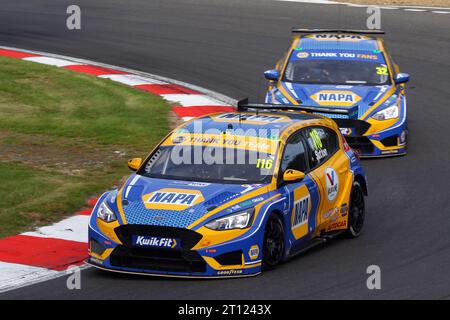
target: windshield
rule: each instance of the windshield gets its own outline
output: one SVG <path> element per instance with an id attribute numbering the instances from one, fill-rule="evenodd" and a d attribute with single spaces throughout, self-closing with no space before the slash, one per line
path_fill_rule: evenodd
<path id="1" fill-rule="evenodd" d="M 322 84 L 345 85 L 385 85 L 390 83 L 388 68 L 384 61 L 365 61 L 353 59 L 319 59 L 310 58 L 306 59 L 297 59 L 289 61 L 282 81 L 309 84 Z M 378 60 L 382 60 L 380 57 Z"/>
<path id="2" fill-rule="evenodd" d="M 221 147 L 201 146 L 162 146 L 156 150 L 138 173 L 147 177 L 188 180 L 214 182 L 223 183 L 269 183 L 272 176 L 276 158 L 273 154 L 241 149 Z"/>

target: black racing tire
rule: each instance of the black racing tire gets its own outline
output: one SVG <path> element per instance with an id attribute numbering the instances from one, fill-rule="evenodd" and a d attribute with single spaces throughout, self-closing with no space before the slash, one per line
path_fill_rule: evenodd
<path id="1" fill-rule="evenodd" d="M 364 191 L 361 185 L 357 180 L 353 184 L 350 199 L 350 203 L 348 215 L 348 228 L 346 231 L 346 236 L 349 238 L 357 238 L 361 233 L 364 226 L 365 216 L 365 210 Z"/>
<path id="2" fill-rule="evenodd" d="M 263 249 L 262 262 L 262 266 L 263 270 L 271 270 L 275 268 L 284 258 L 284 251 L 285 247 L 284 242 L 284 227 L 281 219 L 276 213 L 272 213 L 269 217 L 266 224 L 264 232 Z"/>

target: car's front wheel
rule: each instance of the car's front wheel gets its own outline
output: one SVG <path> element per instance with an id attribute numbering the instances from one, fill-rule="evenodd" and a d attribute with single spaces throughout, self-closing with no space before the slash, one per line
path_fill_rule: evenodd
<path id="1" fill-rule="evenodd" d="M 361 233 L 364 225 L 365 217 L 365 210 L 364 191 L 361 185 L 357 180 L 353 184 L 350 200 L 348 223 L 348 228 L 346 232 L 346 235 L 351 238 L 357 238 Z"/>
<path id="2" fill-rule="evenodd" d="M 263 270 L 269 270 L 274 268 L 283 260 L 284 254 L 284 229 L 282 221 L 280 217 L 277 214 L 273 213 L 269 216 L 264 232 L 263 255 Z"/>

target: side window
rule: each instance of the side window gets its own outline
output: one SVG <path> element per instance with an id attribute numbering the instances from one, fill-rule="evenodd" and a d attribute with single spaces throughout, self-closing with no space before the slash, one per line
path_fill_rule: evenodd
<path id="1" fill-rule="evenodd" d="M 321 165 L 324 162 L 339 149 L 339 142 L 338 137 L 334 131 L 330 129 L 322 127 L 310 127 L 312 128 L 307 128 L 304 132 L 307 143 L 310 150 L 309 157 L 311 169 Z"/>
<path id="2" fill-rule="evenodd" d="M 300 131 L 289 138 L 285 146 L 282 160 L 281 165 L 281 173 L 288 169 L 292 169 L 297 170 L 304 172 L 308 172 L 308 168 L 305 145 Z"/>

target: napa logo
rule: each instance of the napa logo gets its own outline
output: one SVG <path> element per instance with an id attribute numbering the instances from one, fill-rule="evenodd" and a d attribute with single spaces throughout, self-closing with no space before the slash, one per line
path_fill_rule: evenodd
<path id="1" fill-rule="evenodd" d="M 311 35 L 308 35 L 304 37 L 307 38 L 313 39 L 319 41 L 337 41 L 337 40 L 341 41 L 352 42 L 356 42 L 366 40 L 371 40 L 371 38 L 366 36 L 361 35 L 341 34 L 315 34 Z"/>
<path id="2" fill-rule="evenodd" d="M 144 204 L 147 209 L 177 210 L 183 210 L 204 201 L 204 198 L 201 192 L 197 190 L 182 189 L 178 189 L 166 188 L 142 196 L 142 200 Z"/>
<path id="3" fill-rule="evenodd" d="M 317 92 L 310 97 L 317 103 L 322 106 L 352 106 L 361 100 L 361 97 L 351 91 L 329 90 L 323 90 Z"/>
<path id="4" fill-rule="evenodd" d="M 260 251 L 259 246 L 255 244 L 256 245 L 251 246 L 249 250 L 248 254 L 251 260 L 254 260 L 258 258 Z"/>

